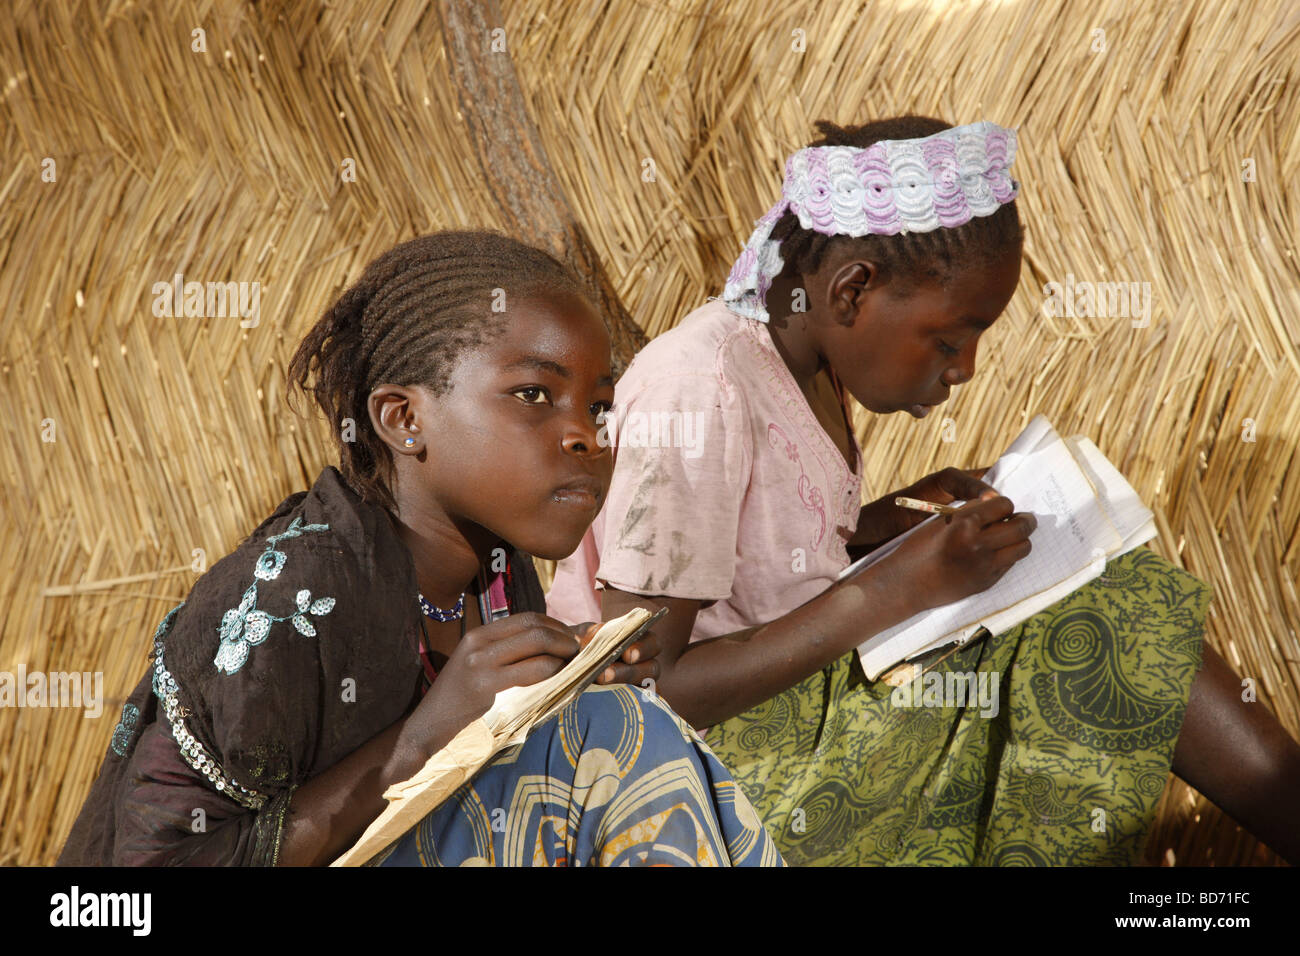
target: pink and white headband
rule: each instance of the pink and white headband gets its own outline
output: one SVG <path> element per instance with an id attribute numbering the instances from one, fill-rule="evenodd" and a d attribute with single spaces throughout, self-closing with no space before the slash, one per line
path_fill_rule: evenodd
<path id="1" fill-rule="evenodd" d="M 780 242 L 770 239 L 771 230 L 787 209 L 797 214 L 801 227 L 827 235 L 892 235 L 960 226 L 977 216 L 988 216 L 1018 195 L 1019 183 L 1008 173 L 1016 150 L 1016 131 L 986 121 L 948 129 L 924 138 L 880 141 L 866 148 L 838 146 L 803 148 L 787 159 L 781 200 L 761 218 L 728 276 L 722 299 L 734 313 L 761 321 L 769 321 L 764 299 L 773 280 L 785 264 L 779 253 Z"/>

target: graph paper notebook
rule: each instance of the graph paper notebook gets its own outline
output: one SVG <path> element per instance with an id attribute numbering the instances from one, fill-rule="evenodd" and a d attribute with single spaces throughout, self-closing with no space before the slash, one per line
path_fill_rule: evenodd
<path id="1" fill-rule="evenodd" d="M 1030 538 L 1033 550 L 989 589 L 948 605 L 925 611 L 866 640 L 858 649 L 866 677 L 873 680 L 894 665 L 950 643 L 967 641 L 983 628 L 994 634 L 1010 629 L 1101 574 L 1107 561 L 1148 541 L 1157 534 L 1153 516 L 1123 476 L 1085 436 L 1061 439 L 1044 416 L 1036 416 L 982 479 L 1011 500 L 1017 511 L 1032 511 L 1040 522 Z M 920 527 L 942 517 L 935 515 L 846 568 L 839 579 L 850 577 L 887 556 Z"/>

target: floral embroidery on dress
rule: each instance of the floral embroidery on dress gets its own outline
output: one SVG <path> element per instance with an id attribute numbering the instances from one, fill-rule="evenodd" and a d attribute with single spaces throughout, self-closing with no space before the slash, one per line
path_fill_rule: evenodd
<path id="1" fill-rule="evenodd" d="M 776 350 L 766 324 L 747 318 L 740 325 L 755 347 L 758 362 L 766 373 L 774 393 L 778 396 L 786 414 L 813 442 L 810 452 L 813 458 L 824 466 L 824 472 L 832 483 L 835 513 L 831 518 L 837 526 L 856 528 L 860 508 L 862 455 L 855 438 L 855 464 L 851 468 L 830 436 L 817 420 L 805 396 L 800 393 L 791 373 Z M 820 490 L 804 482 L 800 482 L 800 497 L 806 509 L 818 512 L 824 528 L 827 518 L 823 510 L 824 504 Z M 827 542 L 829 555 L 841 561 L 846 567 L 849 562 L 845 543 L 852 534 L 832 534 Z M 787 455 L 796 460 L 798 451 L 782 431 L 781 436 L 787 443 Z M 843 475 L 838 491 L 833 489 L 835 475 Z M 774 449 L 779 447 L 769 430 L 769 443 Z M 818 443 L 825 450 L 825 457 L 817 451 Z"/>
<path id="2" fill-rule="evenodd" d="M 312 601 L 310 589 L 302 589 L 295 595 L 296 610 L 285 616 L 275 616 L 257 608 L 257 585 L 256 581 L 244 592 L 239 607 L 225 611 L 219 630 L 221 644 L 213 661 L 219 671 L 229 674 L 237 672 L 246 661 L 252 647 L 265 641 L 274 622 L 291 621 L 298 632 L 309 637 L 316 636 L 316 629 L 306 615 L 321 616 L 328 614 L 335 605 L 335 598 L 325 597 Z M 287 560 L 287 555 L 275 547 L 280 541 L 300 536 L 305 533 L 328 531 L 328 524 L 301 525 L 301 517 L 296 517 L 284 532 L 267 538 L 267 548 L 255 563 L 254 576 L 257 580 L 270 581 L 278 577 Z"/>
<path id="3" fill-rule="evenodd" d="M 768 434 L 769 445 L 775 449 L 779 447 L 778 441 L 785 441 L 785 455 L 801 469 L 798 484 L 798 492 L 805 509 L 815 513 L 819 521 L 819 526 L 812 540 L 812 551 L 817 550 L 824 536 L 826 528 L 826 519 L 823 496 L 821 490 L 812 484 L 806 473 L 800 460 L 797 445 L 790 440 L 779 426 L 774 423 L 769 423 Z"/>
<path id="4" fill-rule="evenodd" d="M 111 749 L 119 756 L 125 756 L 132 737 L 137 727 L 140 711 L 135 705 L 128 702 L 124 705 L 121 719 L 115 729 L 111 743 Z"/>

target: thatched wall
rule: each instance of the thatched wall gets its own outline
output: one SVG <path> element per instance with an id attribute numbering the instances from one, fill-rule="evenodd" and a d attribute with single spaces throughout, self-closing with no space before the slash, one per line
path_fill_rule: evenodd
<path id="1" fill-rule="evenodd" d="M 1160 516 L 1158 549 L 1216 587 L 1210 639 L 1295 735 L 1299 733 L 1300 405 L 1300 299 L 1295 227 L 1300 218 L 1300 13 L 1290 1 L 1158 3 L 1007 0 L 1001 4 L 525 1 L 508 5 L 502 26 L 524 92 L 562 186 L 634 318 L 653 336 L 714 293 L 752 225 L 777 195 L 783 156 L 809 138 L 814 118 L 848 123 L 906 111 L 1019 125 L 1027 258 L 1023 283 L 1006 316 L 986 335 L 980 372 L 937 417 L 857 420 L 868 463 L 867 499 L 947 464 L 986 465 L 1034 412 L 1045 412 L 1063 434 L 1086 433 L 1117 463 Z M 484 192 L 448 77 L 436 9 L 401 1 L 22 4 L 0 22 L 4 170 L 0 174 L 0 398 L 3 402 L 0 671 L 104 671 L 106 704 L 98 720 L 73 709 L 0 710 L 0 864 L 54 860 L 109 742 L 123 696 L 143 672 L 154 625 L 194 582 L 195 549 L 216 561 L 288 493 L 307 486 L 330 456 L 323 423 L 299 421 L 283 404 L 284 368 L 296 340 L 369 259 L 396 241 L 448 225 L 507 227 Z M 1154 862 L 1273 862 L 1273 858 L 1185 785 L 1171 781 L 1148 857 Z M 260 282 L 260 321 L 155 317 L 153 285 L 179 272 L 189 279 Z M 1149 282 L 1151 319 L 1050 317 L 1042 309 L 1045 282 Z M 341 181 L 344 158 L 355 160 L 356 183 Z M 193 52 L 193 29 L 202 27 L 208 52 Z M 953 442 L 940 440 L 943 415 L 953 419 Z"/>

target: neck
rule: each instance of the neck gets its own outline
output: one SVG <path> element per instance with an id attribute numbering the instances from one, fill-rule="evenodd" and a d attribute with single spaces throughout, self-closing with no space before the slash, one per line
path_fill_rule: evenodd
<path id="1" fill-rule="evenodd" d="M 766 297 L 769 320 L 769 331 L 777 350 L 801 389 L 807 392 L 818 374 L 827 364 L 812 336 L 813 324 L 808 311 L 794 312 L 792 308 L 794 291 L 801 287 L 804 291 L 803 298 L 806 308 L 812 299 L 804 277 L 798 274 L 788 275 L 783 271 L 774 281 Z"/>
<path id="2" fill-rule="evenodd" d="M 491 549 L 501 544 L 499 539 L 475 543 L 444 514 L 421 513 L 419 509 L 404 505 L 399 498 L 398 514 L 387 514 L 397 535 L 411 553 L 415 565 L 417 584 L 424 597 L 440 609 L 451 609 L 464 591 L 468 591 Z"/>

